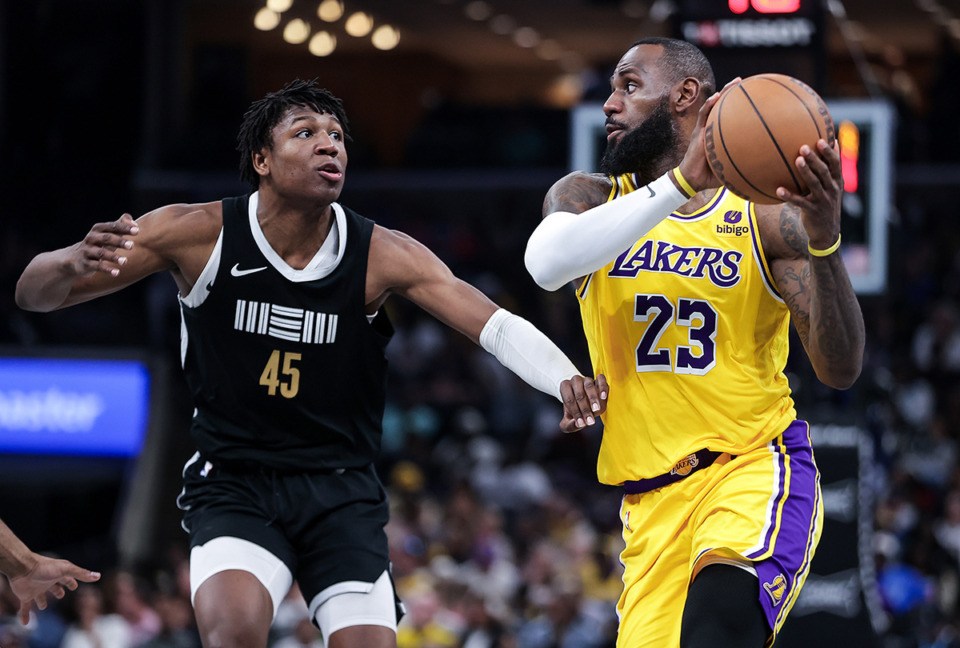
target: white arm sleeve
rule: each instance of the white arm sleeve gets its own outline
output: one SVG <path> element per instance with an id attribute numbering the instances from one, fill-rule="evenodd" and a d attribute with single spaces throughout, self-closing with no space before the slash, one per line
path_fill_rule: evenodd
<path id="1" fill-rule="evenodd" d="M 577 214 L 560 211 L 547 215 L 531 235 L 525 252 L 525 264 L 534 281 L 545 290 L 554 291 L 569 282 L 592 273 L 608 264 L 690 198 L 675 186 L 665 173 L 653 182 L 630 193 Z"/>
<path id="2" fill-rule="evenodd" d="M 479 342 L 482 347 L 527 383 L 541 391 L 560 399 L 560 383 L 580 373 L 574 365 L 554 343 L 528 321 L 502 308 L 493 313 L 480 333 Z"/>

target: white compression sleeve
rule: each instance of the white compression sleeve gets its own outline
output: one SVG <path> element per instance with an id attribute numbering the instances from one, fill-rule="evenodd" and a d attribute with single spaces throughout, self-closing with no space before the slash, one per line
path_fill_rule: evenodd
<path id="1" fill-rule="evenodd" d="M 493 313 L 480 333 L 479 342 L 484 349 L 493 355 L 505 366 L 530 385 L 561 400 L 559 386 L 562 381 L 581 374 L 561 350 L 548 338 L 528 321 L 502 308 Z"/>
<path id="2" fill-rule="evenodd" d="M 554 291 L 569 282 L 598 270 L 613 260 L 690 198 L 675 186 L 666 173 L 653 182 L 626 195 L 592 208 L 580 214 L 560 211 L 547 215 L 531 235 L 525 252 L 525 264 L 534 281 L 545 290 Z"/>

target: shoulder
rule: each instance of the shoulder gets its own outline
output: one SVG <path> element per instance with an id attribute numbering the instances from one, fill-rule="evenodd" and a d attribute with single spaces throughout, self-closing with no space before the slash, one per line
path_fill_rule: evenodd
<path id="1" fill-rule="evenodd" d="M 786 203 L 780 203 L 771 205 L 754 204 L 754 210 L 761 242 L 767 261 L 780 260 L 805 259 L 807 255 L 807 246 L 808 238 L 802 224 L 800 208 Z"/>
<path id="2" fill-rule="evenodd" d="M 575 171 L 558 180 L 549 190 L 544 200 L 543 211 L 544 216 L 557 211 L 566 211 L 574 213 L 581 213 L 591 208 L 606 202 L 613 185 L 609 177 L 602 174 Z"/>
<path id="3" fill-rule="evenodd" d="M 218 201 L 207 203 L 185 204 L 173 204 L 164 206 L 147 213 L 137 220 L 141 228 L 140 240 L 148 239 L 167 242 L 188 241 L 199 243 L 211 238 L 215 240 L 218 236 L 223 223 L 222 203 Z"/>
<path id="4" fill-rule="evenodd" d="M 371 235 L 370 254 L 372 258 L 376 258 L 378 262 L 394 261 L 395 262 L 411 258 L 423 253 L 429 253 L 428 249 L 421 243 L 406 233 L 374 224 Z"/>

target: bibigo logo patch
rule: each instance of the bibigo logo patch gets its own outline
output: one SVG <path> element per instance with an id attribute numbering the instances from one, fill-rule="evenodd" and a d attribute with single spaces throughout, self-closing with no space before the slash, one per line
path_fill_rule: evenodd
<path id="1" fill-rule="evenodd" d="M 735 210 L 729 210 L 724 215 L 722 221 L 716 224 L 716 232 L 718 236 L 727 237 L 739 237 L 749 233 L 749 226 L 743 223 L 743 212 Z"/>

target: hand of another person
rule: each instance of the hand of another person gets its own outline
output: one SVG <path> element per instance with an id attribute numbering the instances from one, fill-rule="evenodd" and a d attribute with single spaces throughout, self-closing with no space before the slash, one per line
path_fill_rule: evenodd
<path id="1" fill-rule="evenodd" d="M 10 578 L 11 589 L 21 603 L 19 616 L 24 626 L 29 622 L 30 610 L 34 603 L 41 611 L 47 607 L 46 596 L 50 594 L 59 599 L 65 595 L 65 589 L 76 590 L 78 586 L 78 581 L 93 582 L 99 580 L 100 574 L 77 566 L 67 560 L 51 558 L 34 553 L 36 562 L 32 568 L 24 574 Z"/>
<path id="2" fill-rule="evenodd" d="M 599 416 L 606 411 L 608 392 L 607 382 L 603 374 L 598 374 L 595 379 L 578 375 L 562 382 L 560 388 L 564 411 L 560 426 L 562 432 L 572 432 L 595 423 L 595 417 Z"/>
<path id="3" fill-rule="evenodd" d="M 133 241 L 123 237 L 136 235 L 140 229 L 130 214 L 124 214 L 116 221 L 95 224 L 87 235 L 75 246 L 70 265 L 73 272 L 78 276 L 89 276 L 99 272 L 105 272 L 117 277 L 121 266 L 127 261 L 121 252 L 133 248 Z"/>

